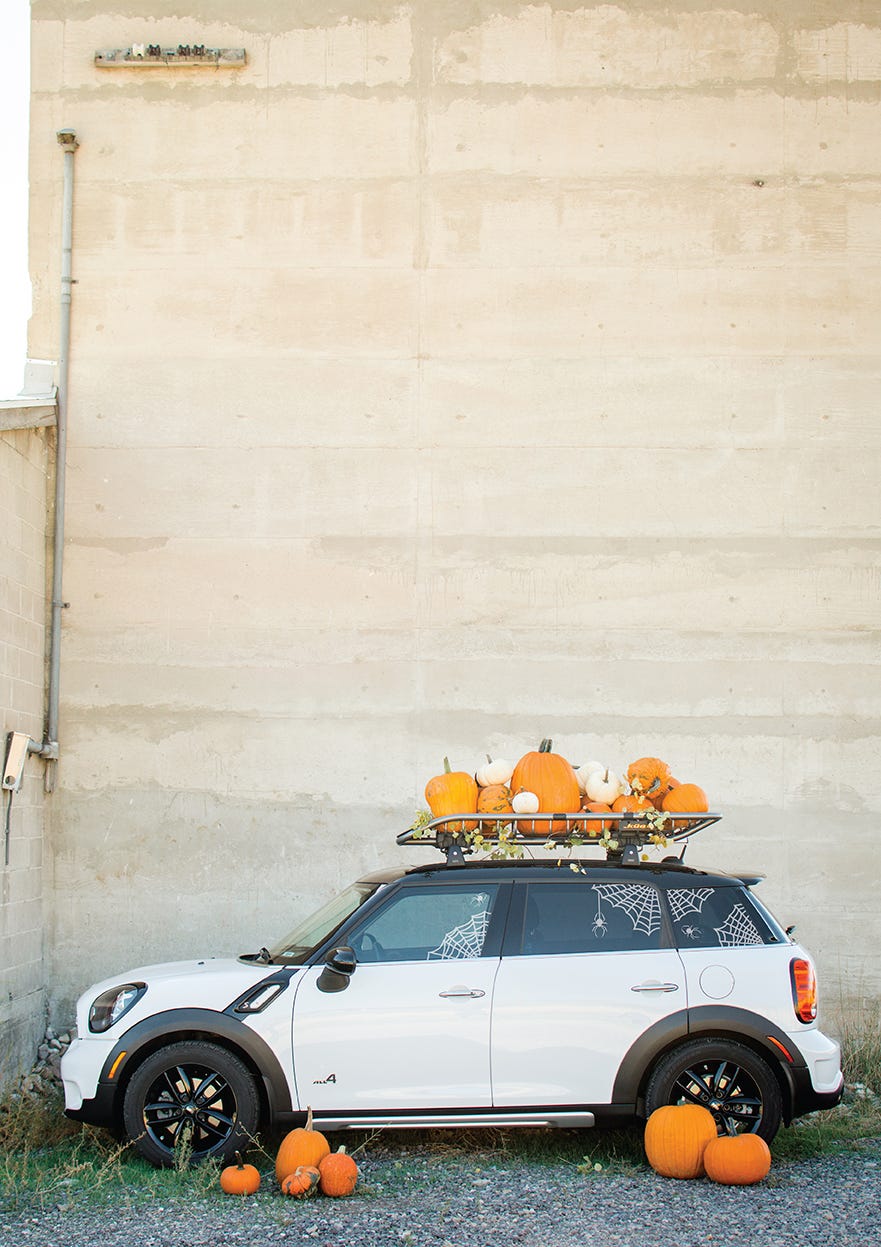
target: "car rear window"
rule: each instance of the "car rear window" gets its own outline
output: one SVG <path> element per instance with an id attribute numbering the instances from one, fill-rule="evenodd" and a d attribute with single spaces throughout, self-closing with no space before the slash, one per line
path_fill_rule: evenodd
<path id="1" fill-rule="evenodd" d="M 676 941 L 680 948 L 727 948 L 780 943 L 780 936 L 769 924 L 744 887 L 707 887 L 695 886 L 686 888 L 670 888 L 666 894 Z"/>

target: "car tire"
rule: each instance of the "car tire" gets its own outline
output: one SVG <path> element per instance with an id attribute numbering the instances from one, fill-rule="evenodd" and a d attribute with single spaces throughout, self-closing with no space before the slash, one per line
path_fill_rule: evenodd
<path id="1" fill-rule="evenodd" d="M 143 1157 L 156 1166 L 169 1167 L 187 1158 L 196 1161 L 212 1158 L 222 1161 L 232 1160 L 236 1151 L 244 1151 L 252 1141 L 260 1122 L 260 1098 L 253 1074 L 238 1056 L 218 1045 L 201 1040 L 169 1044 L 150 1055 L 133 1074 L 124 1093 L 123 1123 L 126 1136 Z"/>
<path id="2" fill-rule="evenodd" d="M 751 1049 L 735 1041 L 718 1039 L 696 1039 L 674 1049 L 661 1059 L 651 1073 L 646 1088 L 645 1101 L 646 1115 L 665 1105 L 695 1103 L 708 1108 L 716 1119 L 719 1135 L 754 1132 L 770 1143 L 778 1131 L 782 1121 L 782 1095 L 775 1073 L 768 1063 Z"/>

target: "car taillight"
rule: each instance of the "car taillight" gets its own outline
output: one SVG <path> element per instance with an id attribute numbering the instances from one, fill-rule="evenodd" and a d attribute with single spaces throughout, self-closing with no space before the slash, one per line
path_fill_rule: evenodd
<path id="1" fill-rule="evenodd" d="M 815 973 L 812 965 L 808 960 L 801 958 L 794 958 L 790 964 L 790 973 L 794 1008 L 797 1018 L 804 1023 L 808 1023 L 816 1019 L 817 1013 L 817 986 Z"/>

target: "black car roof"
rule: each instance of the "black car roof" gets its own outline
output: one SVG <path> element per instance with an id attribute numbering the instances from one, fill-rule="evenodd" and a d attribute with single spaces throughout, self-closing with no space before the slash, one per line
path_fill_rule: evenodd
<path id="1" fill-rule="evenodd" d="M 566 857 L 557 862 L 553 860 L 497 861 L 484 859 L 456 864 L 437 862 L 406 868 L 390 868 L 362 876 L 359 882 L 380 884 L 393 882 L 405 877 L 412 878 L 424 877 L 426 881 L 436 882 L 443 878 L 464 876 L 482 881 L 531 878 L 544 881 L 566 877 L 570 879 L 582 878 L 589 882 L 633 882 L 637 877 L 670 887 L 687 886 L 689 881 L 699 881 L 705 886 L 752 886 L 760 882 L 764 876 L 755 872 L 727 873 L 704 870 L 685 865 L 678 860 L 647 862 L 624 866 L 619 863 L 593 859 L 579 859 Z"/>

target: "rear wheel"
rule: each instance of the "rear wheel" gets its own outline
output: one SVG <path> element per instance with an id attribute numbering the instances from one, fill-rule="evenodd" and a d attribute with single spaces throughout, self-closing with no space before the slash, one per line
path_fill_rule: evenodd
<path id="1" fill-rule="evenodd" d="M 699 1104 L 713 1113 L 720 1136 L 752 1132 L 770 1142 L 779 1130 L 782 1119 L 782 1097 L 776 1077 L 770 1065 L 750 1049 L 734 1041 L 701 1039 L 684 1044 L 667 1054 L 652 1071 L 646 1090 L 646 1115 L 659 1107 L 671 1104 Z"/>
<path id="2" fill-rule="evenodd" d="M 237 1056 L 218 1045 L 200 1040 L 169 1045 L 152 1054 L 135 1072 L 126 1089 L 123 1110 L 125 1132 L 138 1151 L 155 1166 L 172 1166 L 176 1158 L 187 1154 L 194 1162 L 211 1157 L 222 1161 L 231 1160 L 236 1150 L 243 1151 L 251 1142 L 259 1124 L 260 1100 L 252 1073 Z"/>

